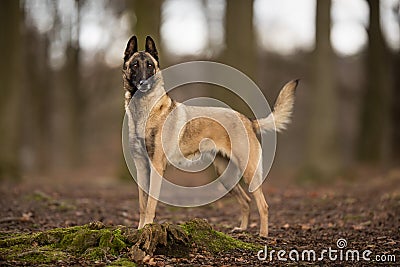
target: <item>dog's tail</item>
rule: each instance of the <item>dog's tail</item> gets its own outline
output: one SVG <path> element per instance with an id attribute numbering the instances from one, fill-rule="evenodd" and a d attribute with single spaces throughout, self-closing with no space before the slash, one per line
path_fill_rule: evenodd
<path id="1" fill-rule="evenodd" d="M 287 83 L 280 92 L 274 106 L 273 112 L 272 112 L 265 118 L 253 121 L 253 127 L 257 133 L 269 131 L 275 131 L 279 132 L 286 129 L 287 124 L 291 123 L 291 117 L 293 109 L 294 103 L 294 96 L 295 90 L 298 84 L 299 80 L 297 79 Z"/>

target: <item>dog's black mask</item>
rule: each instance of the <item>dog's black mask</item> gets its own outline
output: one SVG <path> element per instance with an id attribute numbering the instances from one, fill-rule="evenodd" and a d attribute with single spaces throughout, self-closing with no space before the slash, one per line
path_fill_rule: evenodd
<path id="1" fill-rule="evenodd" d="M 138 90 L 144 92 L 149 91 L 152 87 L 155 81 L 155 75 L 159 69 L 158 53 L 156 49 L 155 44 L 151 37 L 148 36 L 146 39 L 146 44 L 145 51 L 137 52 L 137 39 L 134 35 L 128 42 L 127 47 L 125 51 L 123 71 L 124 75 L 125 85 L 125 89 L 133 93 L 134 93 Z"/>

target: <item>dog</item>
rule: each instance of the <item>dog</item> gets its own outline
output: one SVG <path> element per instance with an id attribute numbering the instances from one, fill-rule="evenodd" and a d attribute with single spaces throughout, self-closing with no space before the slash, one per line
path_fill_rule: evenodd
<path id="1" fill-rule="evenodd" d="M 252 120 L 240 113 L 229 109 L 217 107 L 210 107 L 188 106 L 171 99 L 165 90 L 160 68 L 158 52 L 154 41 L 150 36 L 146 36 L 145 51 L 138 51 L 138 44 L 136 36 L 132 36 L 129 40 L 124 53 L 123 74 L 123 81 L 125 93 L 125 108 L 128 119 L 129 142 L 131 146 L 133 159 L 137 170 L 137 181 L 139 185 L 139 204 L 140 214 L 139 229 L 145 225 L 153 222 L 161 184 L 161 180 L 158 175 L 163 176 L 168 163 L 166 152 L 175 157 L 175 151 L 179 151 L 187 158 L 194 158 L 200 153 L 199 144 L 205 137 L 213 140 L 215 146 L 202 148 L 202 152 L 212 150 L 217 153 L 213 162 L 217 175 L 221 175 L 231 159 L 238 169 L 242 171 L 244 182 L 249 185 L 254 178 L 262 181 L 262 164 L 259 164 L 262 153 L 259 137 L 263 132 L 284 130 L 290 121 L 294 103 L 294 94 L 299 80 L 290 81 L 282 88 L 275 103 L 273 112 L 265 118 L 257 120 Z M 260 217 L 260 226 L 259 235 L 265 238 L 268 234 L 268 205 L 265 199 L 261 185 L 251 193 L 255 199 Z M 238 201 L 241 208 L 241 221 L 240 226 L 237 230 L 246 230 L 249 222 L 250 208 L 250 198 L 238 182 L 231 191 Z M 235 130 L 237 126 L 232 123 L 233 115 L 240 119 L 248 139 L 249 158 L 245 160 L 239 151 L 231 147 L 233 141 L 244 138 L 242 134 L 238 134 Z M 177 136 L 178 143 L 171 142 L 166 148 L 162 146 L 161 136 L 162 128 L 168 116 L 172 117 L 168 129 L 168 136 Z M 218 122 L 205 118 L 209 115 L 219 118 L 222 122 L 228 124 L 233 130 L 233 136 L 228 136 L 224 128 Z M 193 115 L 200 116 L 187 122 L 181 123 Z M 173 112 L 177 107 L 179 111 Z"/>

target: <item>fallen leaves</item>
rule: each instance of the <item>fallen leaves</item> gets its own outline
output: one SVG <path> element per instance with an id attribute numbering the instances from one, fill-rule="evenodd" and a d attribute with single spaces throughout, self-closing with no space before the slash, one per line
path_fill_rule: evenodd
<path id="1" fill-rule="evenodd" d="M 234 227 L 239 225 L 240 208 L 234 198 L 226 198 L 205 207 L 193 208 L 175 208 L 159 203 L 157 215 L 157 222 L 177 223 L 196 217 L 208 219 L 216 230 L 226 233 L 241 241 L 257 243 L 273 249 L 283 249 L 289 251 L 294 248 L 321 250 L 330 246 L 335 247 L 338 238 L 346 238 L 349 248 L 363 250 L 368 249 L 377 254 L 399 254 L 400 234 L 400 192 L 399 188 L 400 176 L 396 175 L 388 181 L 385 177 L 368 182 L 363 178 L 359 184 L 333 184 L 326 188 L 306 188 L 292 184 L 287 187 L 276 187 L 272 190 L 266 189 L 272 194 L 266 194 L 270 214 L 269 237 L 264 239 L 258 237 L 259 223 L 259 216 L 253 200 L 249 228 L 243 232 L 230 232 Z M 131 226 L 136 227 L 139 220 L 137 194 L 136 188 L 125 185 L 119 186 L 99 187 L 91 185 L 86 187 L 72 187 L 64 186 L 54 193 L 50 187 L 38 186 L 39 192 L 27 186 L 16 191 L 3 188 L 0 201 L 0 232 L 28 232 L 70 225 L 82 225 L 95 220 L 99 220 L 106 224 Z M 245 253 L 239 250 L 213 255 L 199 249 L 193 250 L 187 258 L 180 258 L 161 255 L 142 254 L 143 262 L 146 266 L 230 266 L 234 265 L 245 266 L 259 266 L 267 263 L 258 261 L 256 253 Z M 53 265 L 79 265 L 90 266 L 94 264 L 103 266 L 114 262 L 114 257 L 95 262 L 63 260 L 56 261 Z M 322 262 L 318 265 L 334 265 L 338 263 Z M 31 250 L 37 249 L 37 243 L 32 243 Z"/>

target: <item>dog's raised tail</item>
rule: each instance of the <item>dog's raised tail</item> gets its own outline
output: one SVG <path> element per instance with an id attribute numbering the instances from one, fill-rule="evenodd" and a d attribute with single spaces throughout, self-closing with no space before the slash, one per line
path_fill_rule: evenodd
<path id="1" fill-rule="evenodd" d="M 294 96 L 296 88 L 298 84 L 299 80 L 297 79 L 289 82 L 283 87 L 278 96 L 276 101 L 272 112 L 265 118 L 253 121 L 253 125 L 254 129 L 258 132 L 275 131 L 279 132 L 286 129 L 287 125 L 291 122 L 291 116 L 293 111 L 294 101 Z"/>

